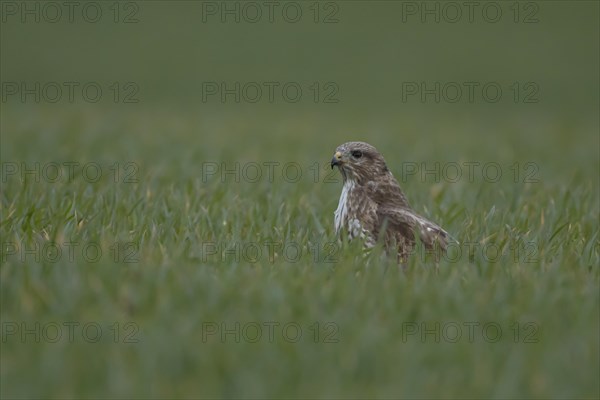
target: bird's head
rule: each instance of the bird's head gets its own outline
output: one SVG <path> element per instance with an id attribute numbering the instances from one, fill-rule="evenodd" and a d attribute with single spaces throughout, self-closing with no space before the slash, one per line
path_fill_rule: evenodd
<path id="1" fill-rule="evenodd" d="M 363 184 L 389 174 L 389 171 L 383 158 L 376 148 L 365 142 L 347 142 L 337 147 L 331 162 L 331 167 L 337 166 L 341 172 L 344 182 L 351 180 L 359 184 Z"/>

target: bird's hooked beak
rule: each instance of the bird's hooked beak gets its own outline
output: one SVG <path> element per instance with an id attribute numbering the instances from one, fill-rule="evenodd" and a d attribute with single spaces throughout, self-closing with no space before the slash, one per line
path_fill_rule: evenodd
<path id="1" fill-rule="evenodd" d="M 342 156 L 341 152 L 337 151 L 334 155 L 331 161 L 331 168 L 333 169 L 334 166 L 338 166 L 342 164 Z"/>

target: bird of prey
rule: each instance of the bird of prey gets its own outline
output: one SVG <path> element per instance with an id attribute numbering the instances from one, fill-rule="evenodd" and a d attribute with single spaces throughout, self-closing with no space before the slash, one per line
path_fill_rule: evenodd
<path id="1" fill-rule="evenodd" d="M 405 263 L 415 244 L 415 236 L 418 236 L 428 250 L 437 249 L 445 250 L 450 237 L 446 231 L 434 223 L 418 215 L 410 206 L 397 181 L 387 166 L 384 159 L 376 148 L 365 142 L 349 142 L 338 146 L 331 161 L 331 168 L 337 166 L 343 178 L 343 186 L 337 209 L 334 214 L 336 235 L 344 231 L 350 239 L 358 237 L 363 238 L 366 248 L 371 248 L 381 239 L 388 254 L 397 254 L 398 262 Z"/>

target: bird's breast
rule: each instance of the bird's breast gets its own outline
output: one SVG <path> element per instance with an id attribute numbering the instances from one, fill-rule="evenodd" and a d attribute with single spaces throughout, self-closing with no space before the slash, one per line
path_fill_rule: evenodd
<path id="1" fill-rule="evenodd" d="M 344 228 L 346 228 L 351 238 L 358 235 L 362 230 L 360 222 L 355 216 L 356 212 L 353 208 L 352 200 L 353 192 L 357 185 L 352 180 L 347 180 L 344 184 L 337 208 L 334 214 L 335 229 L 337 234 Z"/>
<path id="2" fill-rule="evenodd" d="M 336 233 L 339 233 L 343 226 L 344 222 L 347 218 L 349 210 L 349 201 L 350 193 L 354 187 L 354 182 L 348 179 L 344 184 L 342 190 L 339 200 L 338 206 L 334 214 L 334 221 Z"/>
<path id="3" fill-rule="evenodd" d="M 365 199 L 361 199 L 360 193 L 357 193 L 357 185 L 352 181 L 348 180 L 344 184 L 337 209 L 334 214 L 335 230 L 338 235 L 342 229 L 346 231 L 350 240 L 359 237 L 365 240 L 365 246 L 368 248 L 372 247 L 375 243 L 374 237 L 366 228 L 361 217 L 361 210 L 364 211 Z"/>

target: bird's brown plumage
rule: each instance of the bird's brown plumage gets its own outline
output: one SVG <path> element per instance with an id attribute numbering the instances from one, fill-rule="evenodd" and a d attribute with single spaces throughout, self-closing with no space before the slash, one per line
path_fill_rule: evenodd
<path id="1" fill-rule="evenodd" d="M 439 248 L 445 250 L 450 236 L 439 226 L 415 213 L 410 206 L 397 181 L 387 166 L 381 154 L 372 146 L 364 142 L 349 142 L 340 145 L 336 150 L 330 166 L 339 168 L 343 178 L 343 187 L 338 207 L 335 213 L 335 227 L 337 233 L 346 232 L 350 239 L 361 236 L 367 247 L 373 247 L 378 240 L 382 240 L 388 252 L 396 250 L 399 261 L 404 261 L 414 247 L 415 235 L 419 237 L 427 249 Z"/>

